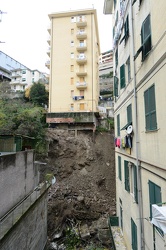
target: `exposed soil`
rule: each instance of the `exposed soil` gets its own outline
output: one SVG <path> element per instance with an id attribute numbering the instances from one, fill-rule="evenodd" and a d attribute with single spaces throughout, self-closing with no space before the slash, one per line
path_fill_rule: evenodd
<path id="1" fill-rule="evenodd" d="M 48 244 L 47 249 L 66 249 L 63 244 L 64 237 L 67 237 L 65 232 L 70 227 L 72 232 L 74 230 L 81 240 L 74 249 L 97 249 L 95 248 L 88 248 L 88 246 L 92 245 L 108 247 L 104 249 L 112 249 L 111 246 L 110 236 L 106 237 L 106 233 L 108 234 L 108 222 L 109 215 L 115 215 L 115 170 L 113 133 L 109 132 L 95 132 L 95 135 L 91 132 L 79 132 L 76 137 L 73 131 L 69 132 L 62 130 L 48 129 L 47 138 L 49 144 L 48 157 L 42 161 L 48 162 L 46 166 L 41 165 L 40 167 L 42 179 L 47 173 L 53 173 L 56 178 L 56 183 L 50 187 L 48 198 Z"/>

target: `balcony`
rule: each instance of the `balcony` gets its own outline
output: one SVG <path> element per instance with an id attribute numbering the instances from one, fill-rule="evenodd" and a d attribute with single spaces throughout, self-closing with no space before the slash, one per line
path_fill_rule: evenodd
<path id="1" fill-rule="evenodd" d="M 82 44 L 81 42 L 77 47 L 77 51 L 80 52 L 86 51 L 87 50 L 87 46 L 86 43 Z"/>
<path id="2" fill-rule="evenodd" d="M 77 17 L 76 23 L 77 27 L 86 27 L 87 26 L 87 22 L 85 17 L 83 16 L 79 17 L 81 16 Z"/>
<path id="3" fill-rule="evenodd" d="M 12 72 L 12 73 L 11 77 L 14 78 L 22 77 L 21 73 Z"/>
<path id="4" fill-rule="evenodd" d="M 49 70 L 50 68 L 50 61 L 48 61 L 50 60 L 46 61 L 45 65 Z"/>
<path id="5" fill-rule="evenodd" d="M 48 47 L 47 54 L 50 58 L 51 47 Z"/>
<path id="6" fill-rule="evenodd" d="M 79 39 L 86 39 L 87 37 L 87 35 L 85 31 L 78 31 L 76 37 Z"/>
<path id="7" fill-rule="evenodd" d="M 85 82 L 77 82 L 76 85 L 77 89 L 86 89 L 87 87 L 87 83 Z"/>
<path id="8" fill-rule="evenodd" d="M 86 76 L 87 74 L 87 72 L 85 71 L 77 71 L 76 74 L 78 76 Z"/>
<path id="9" fill-rule="evenodd" d="M 85 55 L 84 56 L 80 55 L 82 56 L 78 55 L 77 58 L 77 60 L 76 60 L 78 64 L 85 64 L 87 61 L 87 59 Z"/>

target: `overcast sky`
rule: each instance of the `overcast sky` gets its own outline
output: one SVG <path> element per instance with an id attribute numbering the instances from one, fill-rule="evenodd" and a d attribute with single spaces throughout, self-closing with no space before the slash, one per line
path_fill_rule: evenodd
<path id="1" fill-rule="evenodd" d="M 49 35 L 47 29 L 49 22 L 48 14 L 55 12 L 89 8 L 93 8 L 97 9 L 98 24 L 99 28 L 100 46 L 102 52 L 112 49 L 112 19 L 111 15 L 104 15 L 103 12 L 104 0 L 0 0 L 0 10 L 7 13 L 0 16 L 1 21 L 0 24 L 0 41 L 6 43 L 0 43 L 0 50 L 31 69 L 37 69 L 44 72 L 49 72 L 45 66 L 45 62 L 49 59 L 46 52 L 48 48 L 47 39 Z"/>

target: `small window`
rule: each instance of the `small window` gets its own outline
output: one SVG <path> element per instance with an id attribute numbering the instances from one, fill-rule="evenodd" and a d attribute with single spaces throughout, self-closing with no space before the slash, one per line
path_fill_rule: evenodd
<path id="1" fill-rule="evenodd" d="M 131 192 L 133 195 L 135 202 L 138 203 L 138 194 L 137 179 L 137 170 L 136 165 L 135 165 L 132 163 L 130 163 L 131 180 Z"/>
<path id="2" fill-rule="evenodd" d="M 76 18 L 75 17 L 71 17 L 71 21 L 72 23 L 75 22 Z"/>
<path id="3" fill-rule="evenodd" d="M 74 41 L 71 41 L 71 46 L 74 46 Z"/>
<path id="4" fill-rule="evenodd" d="M 74 111 L 74 104 L 71 104 L 70 109 L 72 111 Z"/>
<path id="5" fill-rule="evenodd" d="M 120 42 L 120 45 L 124 39 L 125 40 L 125 44 L 126 43 L 129 37 L 129 20 L 128 15 L 124 24 L 124 35 Z"/>
<path id="6" fill-rule="evenodd" d="M 75 84 L 74 83 L 74 79 L 73 76 L 70 80 L 71 85 Z"/>
<path id="7" fill-rule="evenodd" d="M 71 97 L 75 96 L 74 95 L 74 90 L 71 90 Z"/>
<path id="8" fill-rule="evenodd" d="M 25 82 L 26 80 L 26 78 L 22 78 L 22 82 Z"/>
<path id="9" fill-rule="evenodd" d="M 116 68 L 118 66 L 118 47 L 115 53 L 115 62 Z"/>
<path id="10" fill-rule="evenodd" d="M 71 35 L 75 34 L 74 33 L 74 29 L 71 29 Z"/>
<path id="11" fill-rule="evenodd" d="M 115 75 L 114 78 L 114 96 L 117 97 L 118 97 L 118 86 L 119 80 Z"/>
<path id="12" fill-rule="evenodd" d="M 22 70 L 22 74 L 26 74 L 26 70 Z"/>
<path id="13" fill-rule="evenodd" d="M 125 87 L 125 65 L 123 64 L 120 68 L 120 87 L 121 89 Z"/>
<path id="14" fill-rule="evenodd" d="M 72 51 L 71 53 L 71 57 L 73 60 L 74 56 L 74 53 Z"/>
<path id="15" fill-rule="evenodd" d="M 80 90 L 80 96 L 84 96 L 84 90 Z"/>
<path id="16" fill-rule="evenodd" d="M 86 46 L 85 45 L 85 44 L 84 40 L 80 40 L 79 42 L 79 46 L 82 47 Z"/>
<path id="17" fill-rule="evenodd" d="M 71 72 L 74 72 L 74 65 L 72 65 L 70 66 Z"/>
<path id="18" fill-rule="evenodd" d="M 157 128 L 156 110 L 155 97 L 155 85 L 152 85 L 151 87 L 147 89 L 144 93 L 144 99 L 145 111 L 145 115 L 146 131 L 156 130 Z"/>

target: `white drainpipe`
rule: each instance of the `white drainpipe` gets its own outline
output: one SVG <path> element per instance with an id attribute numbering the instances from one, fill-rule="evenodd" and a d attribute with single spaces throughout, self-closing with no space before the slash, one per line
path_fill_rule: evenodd
<path id="1" fill-rule="evenodd" d="M 144 240 L 144 234 L 143 215 L 143 210 L 142 195 L 142 191 L 141 172 L 141 168 L 139 164 L 138 154 L 139 156 L 138 149 L 138 144 L 138 125 L 137 106 L 137 101 L 136 82 L 136 78 L 135 61 L 133 61 L 133 67 L 134 75 L 133 73 L 134 89 L 134 112 L 135 128 L 135 132 L 134 132 L 136 143 L 136 157 L 137 175 L 138 194 L 139 218 L 140 226 L 140 244 L 141 248 L 139 249 L 143 250 L 145 249 Z M 134 38 L 134 34 L 133 19 L 133 13 L 132 0 L 130 0 L 130 7 L 131 25 L 131 32 L 132 46 L 133 58 L 135 54 Z"/>

